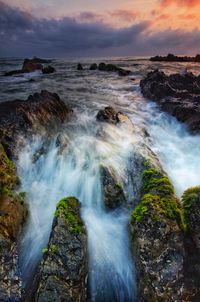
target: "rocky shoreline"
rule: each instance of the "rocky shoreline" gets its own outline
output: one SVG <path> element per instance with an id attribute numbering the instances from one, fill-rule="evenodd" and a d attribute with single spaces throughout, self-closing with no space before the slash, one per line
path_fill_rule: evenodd
<path id="1" fill-rule="evenodd" d="M 144 302 L 165 301 L 198 301 L 200 297 L 200 242 L 199 238 L 200 228 L 200 187 L 190 188 L 184 192 L 181 201 L 176 197 L 173 186 L 169 178 L 162 168 L 156 155 L 144 144 L 140 144 L 131 154 L 130 164 L 132 184 L 135 190 L 135 204 L 127 204 L 126 194 L 114 167 L 103 165 L 99 168 L 105 209 L 109 212 L 124 207 L 132 210 L 129 225 L 129 230 L 132 253 L 136 266 L 138 293 L 138 301 Z M 23 142 L 19 137 L 29 137 L 34 134 L 47 135 L 49 140 L 57 135 L 56 144 L 67 144 L 58 134 L 60 127 L 75 118 L 72 108 L 64 103 L 57 94 L 45 90 L 30 96 L 26 101 L 16 100 L 0 104 L 0 171 L 1 175 L 0 184 L 0 239 L 1 243 L 0 256 L 1 269 L 0 274 L 0 293 L 1 301 L 29 301 L 24 293 L 18 260 L 19 256 L 19 251 L 18 247 L 21 233 L 28 216 L 29 209 L 26 202 L 26 194 L 16 192 L 20 182 L 17 176 L 16 168 L 13 161 L 16 157 L 17 149 Z M 32 292 L 30 293 L 31 301 L 40 302 L 69 301 L 79 302 L 90 301 L 89 293 L 87 235 L 86 228 L 81 218 L 79 201 L 74 197 L 64 197 L 57 205 L 48 244 L 43 251 L 43 256 L 35 273 Z M 177 74 L 168 76 L 157 70 L 148 74 L 140 83 L 141 90 L 144 96 L 157 102 L 161 109 L 171 114 L 181 121 L 186 123 L 193 133 L 200 133 L 200 78 L 188 73 L 183 75 Z M 106 107 L 98 112 L 96 116 L 97 123 L 108 124 L 134 133 L 134 126 L 126 114 L 111 107 Z M 101 71 L 120 71 L 105 65 Z M 91 66 L 91 70 L 96 70 L 96 66 Z M 96 135 L 104 135 L 101 131 Z"/>

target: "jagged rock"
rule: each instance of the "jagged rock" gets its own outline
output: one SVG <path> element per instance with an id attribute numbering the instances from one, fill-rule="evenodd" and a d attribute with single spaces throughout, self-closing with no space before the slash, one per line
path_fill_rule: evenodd
<path id="1" fill-rule="evenodd" d="M 92 65 L 91 63 L 90 70 L 97 70 L 98 68 L 97 64 L 96 63 L 93 63 Z"/>
<path id="2" fill-rule="evenodd" d="M 44 256 L 42 262 L 36 275 L 37 284 L 37 289 L 35 297 L 35 301 L 40 302 L 61 302 L 59 301 L 68 302 L 78 302 L 87 301 L 87 236 L 85 227 L 80 217 L 80 206 L 78 200 L 73 197 L 69 197 L 62 200 L 58 203 L 53 224 L 48 246 L 44 251 Z"/>
<path id="3" fill-rule="evenodd" d="M 102 63 L 99 64 L 98 68 L 100 71 L 115 72 L 119 72 L 117 73 L 121 76 L 126 76 L 130 74 L 131 72 L 130 70 L 126 70 L 119 67 L 113 64 L 106 64 L 102 62 Z"/>
<path id="4" fill-rule="evenodd" d="M 58 134 L 58 135 L 56 139 L 56 145 L 58 148 L 59 155 L 60 154 L 62 154 L 65 149 L 66 149 L 69 144 L 70 141 L 69 138 L 66 133 L 62 133 Z"/>
<path id="5" fill-rule="evenodd" d="M 196 132 L 200 132 L 200 77 L 187 72 L 183 74 L 174 74 L 167 76 L 165 73 L 158 70 L 153 71 L 147 74 L 147 75 L 140 83 L 141 90 L 144 96 L 154 101 L 156 101 L 162 110 L 167 112 L 174 116 L 180 121 L 186 123 L 191 131 Z"/>
<path id="6" fill-rule="evenodd" d="M 26 217 L 27 215 L 27 210 L 24 203 L 24 194 L 18 194 L 13 191 L 16 187 L 18 183 L 18 178 L 16 172 L 16 168 L 13 162 L 9 160 L 1 144 L 0 145 L 0 214 L 0 301 L 21 301 L 23 293 L 22 284 L 19 270 L 18 265 L 18 258 L 17 241 Z"/>
<path id="7" fill-rule="evenodd" d="M 82 64 L 78 63 L 77 66 L 77 70 L 83 70 Z"/>
<path id="8" fill-rule="evenodd" d="M 19 134 L 23 134 L 26 135 L 31 132 L 35 132 L 48 131 L 49 129 L 49 134 L 52 134 L 57 127 L 63 122 L 69 119 L 72 115 L 72 109 L 64 103 L 56 93 L 51 93 L 45 90 L 30 96 L 29 96 L 27 100 L 16 100 L 8 102 L 0 103 L 0 127 L 1 141 L 5 148 L 8 155 L 12 155 L 12 154 L 16 140 Z"/>
<path id="9" fill-rule="evenodd" d="M 152 61 L 169 62 L 200 62 L 200 56 L 198 53 L 195 57 L 181 56 L 177 56 L 173 54 L 169 54 L 166 56 L 159 56 L 151 57 L 150 60 Z"/>
<path id="10" fill-rule="evenodd" d="M 104 201 L 104 204 L 107 209 L 116 209 L 116 208 L 126 204 L 126 200 L 125 195 L 123 189 L 123 185 L 120 179 L 112 167 L 106 167 L 102 165 L 101 164 L 100 170 L 102 189 Z"/>
<path id="11" fill-rule="evenodd" d="M 42 70 L 43 67 L 41 63 L 39 63 L 33 59 L 25 59 L 22 67 L 22 72 L 26 73 L 33 72 L 37 70 Z"/>
<path id="12" fill-rule="evenodd" d="M 132 245 L 137 271 L 139 294 L 140 301 L 190 301 L 193 294 L 187 286 L 184 274 L 184 266 L 185 254 L 183 232 L 183 223 L 180 204 L 174 194 L 174 190 L 172 185 L 166 174 L 146 163 L 146 169 L 143 173 L 141 196 L 141 201 L 132 213 L 130 225 L 130 229 L 132 241 Z"/>
<path id="13" fill-rule="evenodd" d="M 49 65 L 49 66 L 43 68 L 42 70 L 43 74 L 50 74 L 55 72 L 55 68 Z"/>

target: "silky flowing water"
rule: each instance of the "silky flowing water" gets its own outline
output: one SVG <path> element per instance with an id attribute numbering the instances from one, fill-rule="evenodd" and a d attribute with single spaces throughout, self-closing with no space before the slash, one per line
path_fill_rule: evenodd
<path id="1" fill-rule="evenodd" d="M 47 138 L 41 137 L 34 137 L 26 142 L 26 147 L 20 152 L 18 164 L 19 175 L 22 181 L 22 190 L 27 192 L 30 214 L 29 220 L 21 244 L 21 260 L 24 283 L 28 281 L 42 255 L 42 250 L 47 245 L 56 206 L 57 202 L 62 198 L 68 196 L 74 196 L 78 198 L 81 204 L 81 214 L 86 226 L 88 234 L 90 292 L 93 301 L 137 301 L 137 292 L 135 282 L 134 260 L 131 255 L 130 250 L 128 232 L 128 223 L 130 216 L 131 210 L 123 209 L 107 212 L 104 207 L 100 174 L 100 165 L 112 166 L 123 184 L 128 200 L 134 200 L 134 192 L 129 176 L 130 171 L 129 160 L 132 150 L 141 141 L 147 144 L 158 156 L 165 170 L 171 179 L 179 196 L 188 187 L 200 184 L 200 136 L 189 134 L 187 128 L 165 113 L 161 113 L 152 100 L 145 100 L 140 93 L 139 82 L 146 72 L 156 68 L 160 68 L 168 73 L 180 71 L 185 68 L 185 64 L 153 63 L 138 58 L 124 58 L 102 59 L 132 70 L 132 76 L 122 78 L 114 73 L 107 73 L 88 70 L 89 65 L 95 59 L 82 59 L 85 70 L 81 71 L 76 70 L 77 60 L 53 60 L 57 73 L 46 76 L 36 73 L 10 79 L 0 76 L 0 87 L 2 91 L 2 100 L 11 100 L 15 98 L 24 98 L 33 93 L 42 89 L 57 92 L 63 100 L 74 108 L 76 117 L 74 121 L 60 129 L 61 134 L 67 142 L 67 147 L 62 150 L 56 145 L 56 137 L 49 142 L 44 154 L 34 161 L 34 157 Z M 119 127 L 98 123 L 95 117 L 99 109 L 109 105 L 127 114 L 135 126 L 134 134 L 127 128 Z M 12 64 L 13 69 L 20 64 L 20 60 L 14 59 L 0 64 L 2 74 Z M 196 73 L 200 72 L 199 64 L 187 64 L 190 70 Z M 144 141 L 142 134 L 142 129 L 146 129 L 150 135 L 150 140 Z M 30 78 L 34 78 L 34 82 L 29 82 Z"/>

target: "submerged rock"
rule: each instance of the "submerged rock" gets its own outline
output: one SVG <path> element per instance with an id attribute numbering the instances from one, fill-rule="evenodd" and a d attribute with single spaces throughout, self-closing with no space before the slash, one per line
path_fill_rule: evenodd
<path id="1" fill-rule="evenodd" d="M 39 93 L 35 93 L 34 95 L 30 95 L 27 100 L 16 100 L 8 102 L 0 103 L 0 127 L 1 141 L 9 155 L 10 155 L 14 152 L 16 140 L 19 134 L 27 135 L 34 132 L 41 133 L 45 131 L 52 135 L 59 125 L 65 121 L 67 121 L 72 115 L 72 109 L 64 103 L 56 93 L 51 93 L 44 90 Z"/>
<path id="2" fill-rule="evenodd" d="M 43 74 L 50 74 L 55 72 L 55 68 L 49 65 L 49 66 L 43 68 L 42 70 Z"/>
<path id="3" fill-rule="evenodd" d="M 125 195 L 123 189 L 123 185 L 120 180 L 113 168 L 109 167 L 104 167 L 103 164 L 100 168 L 101 181 L 103 194 L 104 204 L 107 209 L 116 209 L 116 208 L 126 204 L 126 200 Z"/>
<path id="4" fill-rule="evenodd" d="M 200 77 L 187 72 L 183 74 L 174 74 L 167 76 L 165 73 L 158 70 L 153 71 L 147 74 L 147 75 L 140 83 L 141 90 L 144 96 L 152 100 L 157 102 L 161 109 L 171 114 L 176 117 L 179 121 L 184 122 L 188 125 L 189 129 L 194 132 L 200 132 Z"/>
<path id="5" fill-rule="evenodd" d="M 85 227 L 80 217 L 80 206 L 78 200 L 72 196 L 64 199 L 58 203 L 53 224 L 48 246 L 44 251 L 44 255 L 38 271 L 36 275 L 36 279 L 38 284 L 35 297 L 35 301 L 42 302 L 58 302 L 63 301 L 78 302 L 87 301 L 87 236 Z"/>
<path id="6" fill-rule="evenodd" d="M 18 238 L 27 215 L 27 210 L 24 204 L 24 193 L 19 194 L 15 193 L 14 190 L 18 184 L 18 178 L 16 172 L 16 168 L 13 162 L 9 160 L 1 144 L 0 145 L 0 214 L 0 300 L 5 302 L 10 301 L 20 301 L 22 297 L 23 292 L 21 279 L 18 266 L 18 253 L 17 246 Z"/>
<path id="7" fill-rule="evenodd" d="M 184 225 L 180 203 L 175 196 L 173 187 L 167 175 L 161 171 L 151 166 L 147 162 L 145 171 L 143 172 L 141 201 L 132 213 L 130 224 L 130 229 L 132 241 L 132 247 L 135 259 L 138 277 L 139 296 L 141 301 L 192 301 L 193 290 L 188 286 L 185 274 L 185 264 Z"/>

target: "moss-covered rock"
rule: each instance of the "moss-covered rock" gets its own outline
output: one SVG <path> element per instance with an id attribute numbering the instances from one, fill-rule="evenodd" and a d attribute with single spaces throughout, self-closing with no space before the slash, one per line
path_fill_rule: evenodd
<path id="1" fill-rule="evenodd" d="M 138 276 L 138 280 L 139 294 L 141 301 L 183 301 L 187 295 L 185 290 L 183 261 L 184 263 L 184 252 L 183 233 L 182 229 L 183 225 L 181 206 L 174 193 L 174 189 L 167 175 L 162 171 L 152 166 L 147 163 L 142 176 L 141 201 L 135 208 L 132 213 L 130 223 L 130 229 L 132 241 L 132 247 L 135 259 Z"/>
<path id="2" fill-rule="evenodd" d="M 19 180 L 17 176 L 15 164 L 8 158 L 6 153 L 2 145 L 0 143 L 0 268 L 0 293 L 1 301 L 9 301 L 13 299 L 17 301 L 21 299 L 22 295 L 22 291 L 21 282 L 17 265 L 18 259 L 17 242 L 18 236 L 21 230 L 25 220 L 27 214 L 27 210 L 25 206 L 25 194 L 21 193 L 17 194 L 14 190 L 17 186 L 19 184 Z"/>
<path id="3" fill-rule="evenodd" d="M 70 232 L 78 234 L 84 233 L 85 231 L 83 222 L 81 218 L 80 217 L 79 201 L 74 197 L 69 197 L 62 199 L 57 205 L 56 211 L 55 213 L 55 217 L 63 217 L 69 228 Z"/>
<path id="4" fill-rule="evenodd" d="M 80 217 L 80 205 L 78 200 L 73 197 L 69 197 L 63 199 L 58 203 L 53 224 L 48 246 L 47 248 L 43 249 L 43 259 L 36 274 L 35 281 L 36 292 L 35 297 L 35 301 L 42 302 L 68 301 L 75 302 L 87 301 L 87 238 L 86 229 Z"/>
<path id="5" fill-rule="evenodd" d="M 185 267 L 186 275 L 188 282 L 193 290 L 193 301 L 200 301 L 200 186 L 196 186 L 188 189 L 183 193 L 182 198 L 184 218 L 185 226 L 186 224 L 185 243 L 186 256 L 185 259 Z"/>

